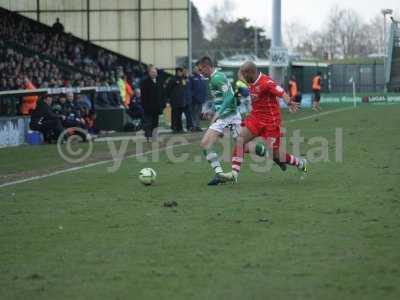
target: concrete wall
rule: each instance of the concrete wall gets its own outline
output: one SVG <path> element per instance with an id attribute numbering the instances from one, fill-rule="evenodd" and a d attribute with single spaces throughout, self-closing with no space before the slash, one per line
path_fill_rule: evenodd
<path id="1" fill-rule="evenodd" d="M 57 16 L 64 25 L 66 32 L 70 32 L 77 36 L 109 49 L 145 63 L 152 63 L 171 72 L 175 67 L 176 59 L 188 55 L 188 0 L 38 0 L 0 0 L 0 6 L 16 11 L 28 17 L 52 26 Z"/>
<path id="2" fill-rule="evenodd" d="M 25 143 L 25 139 L 29 124 L 30 119 L 22 117 L 12 117 L 10 118 L 0 118 L 0 148 L 12 146 L 16 146 L 21 145 Z"/>

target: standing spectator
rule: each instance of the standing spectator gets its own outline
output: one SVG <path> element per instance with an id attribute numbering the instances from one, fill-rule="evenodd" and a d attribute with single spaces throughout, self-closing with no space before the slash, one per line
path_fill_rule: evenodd
<path id="1" fill-rule="evenodd" d="M 182 118 L 182 114 L 184 110 L 185 104 L 185 98 L 184 100 L 185 95 L 186 85 L 184 84 L 183 73 L 183 69 L 179 67 L 175 69 L 175 76 L 171 78 L 169 82 L 168 81 L 167 92 L 168 98 L 170 102 L 172 110 L 172 122 L 171 126 L 174 133 L 183 133 Z"/>
<path id="2" fill-rule="evenodd" d="M 159 116 L 161 112 L 162 106 L 162 86 L 157 79 L 158 74 L 157 69 L 153 66 L 149 64 L 148 71 L 148 77 L 142 82 L 141 87 L 141 91 L 140 95 L 142 104 L 144 109 L 144 126 L 145 136 L 147 141 L 154 136 L 156 139 L 157 135 L 156 129 L 159 125 Z"/>
<path id="3" fill-rule="evenodd" d="M 125 99 L 123 99 L 125 107 L 128 109 L 129 109 L 132 98 L 134 95 L 133 89 L 131 84 L 126 80 L 125 81 L 125 88 L 126 90 Z"/>
<path id="4" fill-rule="evenodd" d="M 34 130 L 42 132 L 46 141 L 51 141 L 52 134 L 57 140 L 63 130 L 63 127 L 61 121 L 63 117 L 53 112 L 51 108 L 52 102 L 52 98 L 50 95 L 46 95 L 44 99 L 38 101 L 38 105 L 32 113 L 30 125 L 31 130 Z"/>
<path id="5" fill-rule="evenodd" d="M 126 85 L 125 76 L 121 74 L 117 82 L 120 92 L 121 100 L 122 98 L 122 103 L 125 104 L 127 93 Z"/>
<path id="6" fill-rule="evenodd" d="M 32 112 L 36 107 L 38 96 L 30 95 L 31 96 L 27 96 L 23 97 L 23 99 L 21 109 L 21 114 L 24 115 L 30 115 Z M 36 88 L 30 80 L 26 77 L 25 76 L 23 85 L 26 90 L 35 90 Z"/>
<path id="7" fill-rule="evenodd" d="M 321 96 L 320 94 L 321 90 L 321 73 L 319 70 L 316 74 L 316 75 L 312 80 L 313 101 L 313 105 L 312 108 L 314 111 L 318 111 L 320 108 L 319 104 Z"/>
<path id="8" fill-rule="evenodd" d="M 185 85 L 184 100 L 184 107 L 183 112 L 185 116 L 186 122 L 186 127 L 187 131 L 193 131 L 193 125 L 191 109 L 192 103 L 192 79 L 186 67 L 182 66 L 183 74 L 183 84 Z"/>
<path id="9" fill-rule="evenodd" d="M 64 27 L 62 23 L 60 22 L 59 18 L 56 18 L 56 22 L 54 23 L 52 27 L 53 29 L 56 33 L 60 33 L 64 32 Z"/>
<path id="10" fill-rule="evenodd" d="M 289 82 L 289 95 L 292 99 L 294 101 L 300 104 L 301 104 L 301 95 L 299 91 L 296 79 L 297 78 L 293 75 L 291 78 L 291 80 Z"/>
<path id="11" fill-rule="evenodd" d="M 192 93 L 192 99 L 191 112 L 193 124 L 193 128 L 192 131 L 196 131 L 201 132 L 202 130 L 200 126 L 200 119 L 203 105 L 206 101 L 207 95 L 207 82 L 205 78 L 200 74 L 198 66 L 196 65 L 193 70 L 192 83 L 191 81 Z"/>

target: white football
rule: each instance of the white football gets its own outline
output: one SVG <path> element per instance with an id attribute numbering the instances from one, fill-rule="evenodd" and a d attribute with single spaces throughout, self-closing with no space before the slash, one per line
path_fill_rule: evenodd
<path id="1" fill-rule="evenodd" d="M 155 171 L 151 168 L 144 168 L 140 171 L 139 175 L 139 179 L 143 185 L 152 185 L 155 181 L 157 175 Z"/>

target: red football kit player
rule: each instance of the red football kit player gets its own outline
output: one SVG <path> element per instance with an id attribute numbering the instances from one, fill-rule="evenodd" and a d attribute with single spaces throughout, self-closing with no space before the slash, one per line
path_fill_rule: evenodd
<path id="1" fill-rule="evenodd" d="M 258 77 L 254 83 L 250 84 L 250 91 L 252 110 L 250 114 L 243 122 L 242 126 L 248 128 L 253 135 L 262 137 L 267 141 L 267 145 L 275 149 L 279 150 L 280 142 L 281 113 L 279 101 L 278 97 L 282 97 L 286 93 L 281 87 L 277 85 L 266 75 L 259 73 Z"/>
<path id="2" fill-rule="evenodd" d="M 226 174 L 226 178 L 232 180 L 236 181 L 243 161 L 244 151 L 244 145 L 256 137 L 261 137 L 265 139 L 267 147 L 272 149 L 273 159 L 284 171 L 287 164 L 294 166 L 305 172 L 307 171 L 307 160 L 298 158 L 280 149 L 281 137 L 281 112 L 279 98 L 282 98 L 288 106 L 291 112 L 295 112 L 298 108 L 298 104 L 290 99 L 283 89 L 279 86 L 268 76 L 258 72 L 255 64 L 251 62 L 247 62 L 241 68 L 242 75 L 249 84 L 252 109 L 249 116 L 242 122 L 241 132 L 234 149 L 232 159 L 232 173 Z"/>

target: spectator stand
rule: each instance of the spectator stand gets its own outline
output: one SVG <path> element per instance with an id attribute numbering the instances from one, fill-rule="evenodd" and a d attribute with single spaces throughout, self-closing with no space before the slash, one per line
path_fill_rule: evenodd
<path id="1" fill-rule="evenodd" d="M 52 27 L 28 18 L 19 14 L 0 7 L 0 38 L 5 41 L 9 42 L 13 42 L 22 46 L 47 55 L 47 58 L 52 58 L 55 64 L 63 63 L 76 68 L 81 72 L 86 72 L 97 77 L 105 77 L 109 80 L 117 80 L 116 76 L 121 72 L 128 78 L 140 78 L 146 73 L 147 65 L 143 63 L 113 51 L 94 44 L 82 39 L 67 33 L 55 31 Z M 161 70 L 159 72 L 159 80 L 164 81 L 171 75 Z"/>

